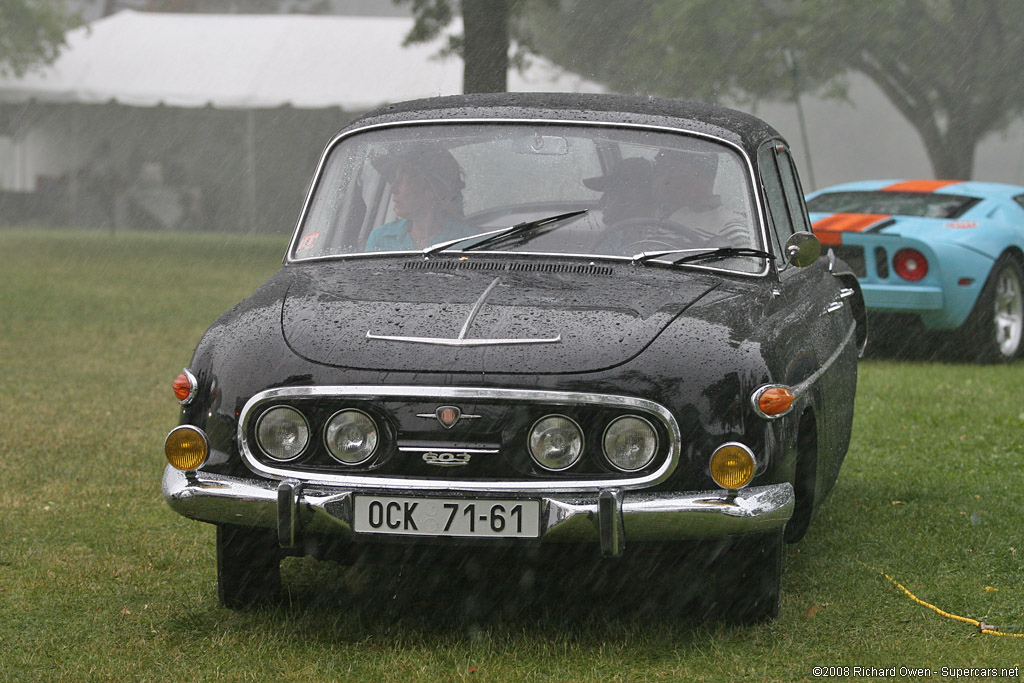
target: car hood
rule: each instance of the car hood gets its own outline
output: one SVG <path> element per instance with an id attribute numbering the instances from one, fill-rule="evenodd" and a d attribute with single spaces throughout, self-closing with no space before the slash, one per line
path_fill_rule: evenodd
<path id="1" fill-rule="evenodd" d="M 281 315 L 282 334 L 292 351 L 311 362 L 332 366 L 389 371 L 474 373 L 568 373 L 594 371 L 621 364 L 636 356 L 682 313 L 717 286 L 718 279 L 710 275 L 625 265 L 562 267 L 552 264 L 549 272 L 526 272 L 509 268 L 473 270 L 466 264 L 448 261 L 456 267 L 448 269 L 422 261 L 405 265 L 324 264 L 304 268 L 289 284 Z"/>

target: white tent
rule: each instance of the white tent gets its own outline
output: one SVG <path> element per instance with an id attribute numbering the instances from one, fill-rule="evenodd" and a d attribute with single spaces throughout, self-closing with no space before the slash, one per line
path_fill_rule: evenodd
<path id="1" fill-rule="evenodd" d="M 446 39 L 403 47 L 402 42 L 412 26 L 411 18 L 290 15 L 226 15 L 147 13 L 124 11 L 68 33 L 66 47 L 53 65 L 20 78 L 0 78 L 0 102 L 117 103 L 130 106 L 214 107 L 239 109 L 268 108 L 289 105 L 298 108 L 338 107 L 346 111 L 363 111 L 387 102 L 462 92 L 462 60 L 435 58 Z M 601 87 L 534 57 L 523 73 L 510 69 L 508 84 L 509 91 L 597 92 Z M 456 21 L 450 31 L 461 32 L 461 25 Z"/>
<path id="2" fill-rule="evenodd" d="M 278 228 L 295 214 L 296 199 L 308 181 L 316 155 L 330 136 L 355 115 L 387 102 L 458 93 L 462 90 L 462 59 L 436 57 L 448 37 L 403 48 L 402 42 L 412 27 L 412 18 L 303 15 L 177 14 L 124 11 L 67 33 L 67 45 L 53 64 L 18 78 L 0 77 L 0 215 L 6 199 L 28 207 L 63 206 L 62 214 L 40 219 L 89 223 L 90 192 L 84 179 L 98 163 L 117 167 L 123 184 L 138 182 L 141 167 L 177 169 L 178 187 L 202 193 L 207 206 L 203 224 L 252 228 L 260 223 Z M 601 86 L 533 57 L 523 72 L 509 69 L 509 91 L 596 92 Z M 449 31 L 461 32 L 461 24 L 455 21 Z"/>

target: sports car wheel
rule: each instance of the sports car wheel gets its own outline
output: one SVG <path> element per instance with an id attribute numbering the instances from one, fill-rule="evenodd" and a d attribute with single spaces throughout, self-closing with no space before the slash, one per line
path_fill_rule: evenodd
<path id="1" fill-rule="evenodd" d="M 1020 355 L 1024 338 L 1024 271 L 1019 261 L 1005 254 L 997 260 L 968 320 L 964 327 L 968 343 L 977 347 L 979 360 L 987 362 L 1011 362 Z"/>
<path id="2" fill-rule="evenodd" d="M 783 547 L 782 531 L 731 539 L 727 548 L 713 559 L 711 566 L 714 576 L 714 598 L 707 615 L 711 618 L 735 624 L 753 624 L 771 620 L 777 617 L 779 610 Z"/>
<path id="3" fill-rule="evenodd" d="M 267 602 L 276 596 L 280 588 L 280 562 L 282 555 L 276 533 L 270 530 L 256 529 L 226 525 L 217 525 L 217 577 L 218 597 L 222 605 L 234 610 Z"/>

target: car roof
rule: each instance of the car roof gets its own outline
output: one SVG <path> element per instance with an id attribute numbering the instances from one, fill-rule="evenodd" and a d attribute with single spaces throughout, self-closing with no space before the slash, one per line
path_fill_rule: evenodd
<path id="1" fill-rule="evenodd" d="M 754 150 L 765 141 L 782 137 L 775 129 L 759 118 L 722 106 L 643 96 L 603 94 L 549 93 L 490 93 L 437 97 L 389 104 L 368 113 L 349 124 L 341 133 L 372 125 L 443 119 L 525 119 L 634 124 L 673 128 L 705 134 L 723 139 L 748 150 Z"/>
<path id="2" fill-rule="evenodd" d="M 814 192 L 812 196 L 833 192 L 852 191 L 870 191 L 895 190 L 913 192 L 929 192 L 956 194 L 981 198 L 1010 198 L 1024 193 L 1024 187 L 1010 184 L 980 181 L 938 181 L 930 179 L 887 179 L 885 180 L 868 180 L 845 183 L 822 188 Z"/>

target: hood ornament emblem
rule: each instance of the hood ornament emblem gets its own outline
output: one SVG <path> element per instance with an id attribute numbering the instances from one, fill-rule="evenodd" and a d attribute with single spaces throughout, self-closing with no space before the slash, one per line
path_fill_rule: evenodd
<path id="1" fill-rule="evenodd" d="M 456 338 L 420 337 L 414 337 L 383 335 L 374 334 L 368 330 L 366 334 L 367 339 L 446 346 L 467 347 L 503 345 L 518 345 L 552 343 L 559 343 L 561 339 L 560 334 L 552 338 L 528 338 L 506 339 L 467 338 L 468 331 L 489 296 L 501 279 L 496 277 L 475 303 Z"/>
<path id="2" fill-rule="evenodd" d="M 439 406 L 433 413 L 418 413 L 416 417 L 425 418 L 434 418 L 446 429 L 452 429 L 460 420 L 467 419 L 478 419 L 482 416 L 473 414 L 465 414 L 459 407 L 450 405 Z"/>
<path id="3" fill-rule="evenodd" d="M 461 409 L 455 406 L 441 406 L 436 409 L 435 415 L 439 423 L 446 429 L 450 429 L 460 420 L 462 413 Z"/>

